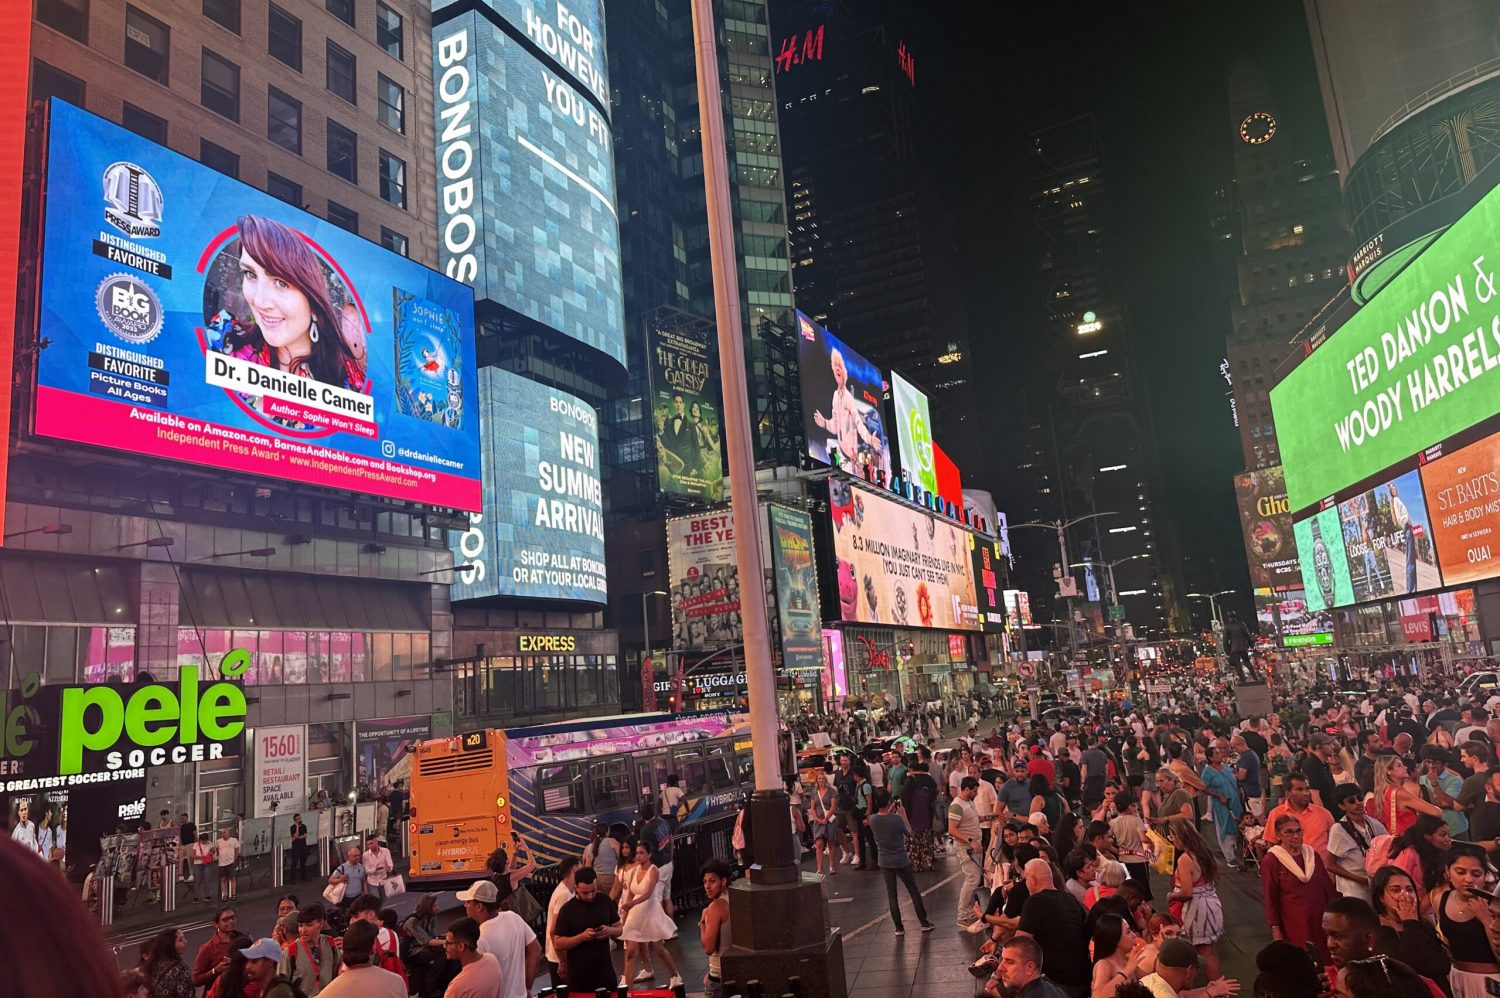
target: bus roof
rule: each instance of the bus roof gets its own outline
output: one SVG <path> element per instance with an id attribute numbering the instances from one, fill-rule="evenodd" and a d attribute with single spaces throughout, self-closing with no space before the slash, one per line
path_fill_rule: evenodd
<path id="1" fill-rule="evenodd" d="M 697 718 L 726 718 L 733 712 L 725 710 L 674 713 L 668 712 L 637 713 L 590 717 L 537 725 L 504 729 L 508 739 L 566 733 L 612 727 L 618 725 L 637 725 L 659 723 L 675 720 L 689 720 Z"/>

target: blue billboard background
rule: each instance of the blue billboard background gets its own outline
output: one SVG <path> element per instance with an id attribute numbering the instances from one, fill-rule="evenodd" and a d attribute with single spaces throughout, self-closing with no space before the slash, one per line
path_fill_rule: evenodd
<path id="1" fill-rule="evenodd" d="M 461 600 L 498 595 L 607 602 L 597 418 L 595 410 L 579 398 L 495 367 L 480 371 L 479 400 L 483 457 L 483 513 L 471 516 L 470 529 L 449 535 L 458 570 L 451 598 Z"/>
<path id="2" fill-rule="evenodd" d="M 34 431 L 43 435 L 242 472 L 472 510 L 480 505 L 472 291 L 463 285 L 75 107 L 52 100 L 38 335 L 48 343 L 38 356 Z M 268 260 L 245 265 L 242 250 L 254 240 Z"/>
<path id="3" fill-rule="evenodd" d="M 485 6 L 515 28 L 517 33 L 529 39 L 585 90 L 592 94 L 607 113 L 610 105 L 608 82 L 603 0 L 483 0 Z M 432 11 L 438 17 L 444 9 L 457 4 L 460 0 L 433 0 Z M 442 30 L 440 24 L 434 34 Z"/>
<path id="4" fill-rule="evenodd" d="M 434 29 L 435 122 L 441 267 L 448 276 L 473 284 L 478 298 L 493 301 L 600 351 L 622 365 L 626 364 L 620 250 L 612 134 L 608 119 L 558 71 L 540 61 L 485 16 L 471 11 L 443 23 Z"/>

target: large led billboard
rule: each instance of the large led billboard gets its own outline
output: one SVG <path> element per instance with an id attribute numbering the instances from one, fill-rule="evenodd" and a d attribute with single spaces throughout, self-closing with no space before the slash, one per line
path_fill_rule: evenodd
<path id="1" fill-rule="evenodd" d="M 1235 490 L 1253 589 L 1280 589 L 1301 588 L 1302 581 L 1282 468 L 1277 466 L 1242 473 L 1235 476 Z"/>
<path id="2" fill-rule="evenodd" d="M 829 477 L 830 509 L 834 532 L 841 617 L 845 621 L 945 629 L 978 630 L 980 626 L 975 587 L 970 561 L 969 532 L 947 521 L 883 497 L 837 477 Z"/>
<path id="3" fill-rule="evenodd" d="M 652 322 L 647 329 L 647 366 L 650 383 L 651 415 L 657 462 L 659 491 L 669 494 L 718 501 L 724 499 L 724 483 L 720 381 L 712 326 L 706 323 L 666 325 Z"/>
<path id="4" fill-rule="evenodd" d="M 667 520 L 667 530 L 673 636 L 672 649 L 700 651 L 732 647 L 743 644 L 743 626 L 740 609 L 740 584 L 735 556 L 733 519 L 728 507 L 702 514 Z"/>
<path id="5" fill-rule="evenodd" d="M 1491 436 L 1425 464 L 1420 471 L 1430 513 L 1432 535 L 1443 577 L 1447 585 L 1461 585 L 1500 575 L 1500 436 Z"/>
<path id="6" fill-rule="evenodd" d="M 623 297 L 612 134 L 608 120 L 592 101 L 478 11 L 469 11 L 435 27 L 433 43 L 440 262 L 446 275 L 472 285 L 478 298 L 493 301 L 625 363 Z"/>
<path id="7" fill-rule="evenodd" d="M 481 508 L 472 293 L 466 286 L 75 107 L 51 101 L 40 309 L 33 430 L 40 435 L 238 472 L 474 511 Z"/>
<path id="8" fill-rule="evenodd" d="M 863 469 L 881 474 L 889 482 L 892 466 L 889 442 L 882 418 L 883 379 L 878 369 L 827 330 L 799 311 L 797 315 L 799 370 L 805 433 L 811 458 L 858 474 Z"/>
<path id="9" fill-rule="evenodd" d="M 1436 589 L 1442 585 L 1431 535 L 1431 529 L 1417 470 L 1413 470 L 1338 504 L 1354 600 L 1362 602 Z"/>
<path id="10" fill-rule="evenodd" d="M 976 588 L 978 620 L 981 629 L 988 632 L 1003 632 L 1006 628 L 1006 608 L 999 570 L 1003 557 L 1002 547 L 999 540 L 966 532 L 971 549 L 971 569 Z"/>
<path id="11" fill-rule="evenodd" d="M 1293 525 L 1302 577 L 1304 581 L 1308 608 L 1314 613 L 1334 607 L 1352 604 L 1355 600 L 1344 543 L 1344 537 L 1338 509 L 1332 506 Z"/>
<path id="12" fill-rule="evenodd" d="M 927 395 L 904 379 L 898 372 L 892 371 L 890 380 L 891 394 L 895 416 L 900 466 L 903 477 L 931 493 L 938 494 L 938 484 L 931 429 L 929 401 Z"/>
<path id="13" fill-rule="evenodd" d="M 483 512 L 471 515 L 469 530 L 449 532 L 458 574 L 450 595 L 455 600 L 502 596 L 606 602 L 607 596 L 597 413 L 589 404 L 571 395 L 495 367 L 480 371 L 478 405 L 482 434 L 483 470 Z"/>
<path id="14" fill-rule="evenodd" d="M 1500 365 L 1500 298 L 1496 284 L 1496 262 L 1489 243 L 1500 226 L 1500 191 L 1497 187 L 1414 260 L 1354 316 L 1293 369 L 1270 393 L 1291 507 L 1295 514 L 1426 449 L 1500 411 L 1500 375 L 1489 377 Z"/>
<path id="15" fill-rule="evenodd" d="M 604 35 L 605 21 L 602 0 L 482 0 L 483 5 L 511 25 L 587 91 L 607 110 L 610 105 Z M 447 8 L 458 4 L 461 0 L 433 0 L 431 8 L 435 16 Z M 439 34 L 443 27 L 440 23 L 433 33 Z"/>
<path id="16" fill-rule="evenodd" d="M 819 669 L 823 668 L 822 626 L 813 555 L 812 521 L 807 512 L 770 503 L 767 508 L 772 567 L 775 584 L 778 623 L 781 637 L 782 663 L 785 669 Z"/>

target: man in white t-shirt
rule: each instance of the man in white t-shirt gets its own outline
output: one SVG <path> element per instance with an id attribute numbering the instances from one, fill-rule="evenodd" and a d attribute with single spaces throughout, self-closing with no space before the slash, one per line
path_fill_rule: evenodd
<path id="1" fill-rule="evenodd" d="M 464 903 L 466 914 L 480 925 L 479 952 L 492 954 L 499 963 L 502 974 L 502 986 L 496 998 L 528 998 L 540 964 L 542 949 L 534 933 L 522 918 L 513 911 L 500 911 L 497 887 L 492 881 L 482 880 L 474 883 L 469 890 L 456 894 L 457 899 Z"/>
<path id="2" fill-rule="evenodd" d="M 241 843 L 239 839 L 231 835 L 230 829 L 226 826 L 220 829 L 219 836 L 213 844 L 217 860 L 219 874 L 221 901 L 235 900 L 236 895 L 236 867 L 240 852 Z"/>
<path id="3" fill-rule="evenodd" d="M 577 857 L 566 857 L 557 865 L 557 872 L 563 876 L 550 897 L 547 909 L 545 925 L 546 941 L 544 951 L 548 966 L 549 976 L 554 987 L 560 983 L 559 963 L 561 962 L 553 941 L 553 930 L 558 914 L 566 903 L 576 896 L 575 875 L 580 863 Z"/>

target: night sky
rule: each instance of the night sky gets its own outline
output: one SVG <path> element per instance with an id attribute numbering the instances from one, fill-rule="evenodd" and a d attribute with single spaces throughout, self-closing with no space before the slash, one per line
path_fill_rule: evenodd
<path id="1" fill-rule="evenodd" d="M 1026 186 L 1020 172 L 1025 135 L 1037 127 L 1091 111 L 1099 122 L 1111 200 L 1115 286 L 1129 310 L 1132 366 L 1138 390 L 1150 404 L 1163 480 L 1160 516 L 1175 527 L 1188 590 L 1241 589 L 1240 615 L 1253 614 L 1231 476 L 1244 466 L 1219 367 L 1229 326 L 1230 287 L 1216 270 L 1209 232 L 1214 190 L 1231 183 L 1234 133 L 1228 106 L 1228 70 L 1242 59 L 1259 65 L 1270 79 L 1285 140 L 1304 158 L 1328 157 L 1329 143 L 1301 0 L 1263 0 L 1252 5 L 1051 3 L 923 4 L 917 67 L 924 169 L 942 181 L 957 217 L 966 301 L 980 400 L 1014 396 L 1019 358 L 1042 327 Z M 1003 401 L 982 403 L 981 418 L 999 440 L 1013 438 L 1014 413 Z M 991 466 L 981 474 L 999 497 L 1014 457 L 1002 441 L 991 450 Z"/>

